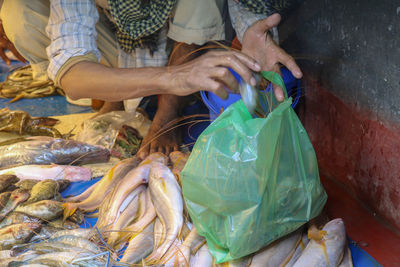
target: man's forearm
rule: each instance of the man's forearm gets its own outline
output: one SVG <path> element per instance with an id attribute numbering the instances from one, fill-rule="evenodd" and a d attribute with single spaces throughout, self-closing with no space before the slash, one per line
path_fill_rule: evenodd
<path id="1" fill-rule="evenodd" d="M 107 101 L 119 101 L 138 97 L 142 97 L 157 94 L 168 93 L 168 88 L 167 84 L 168 80 L 166 68 L 139 68 L 133 69 L 109 68 L 97 63 L 86 61 L 81 61 L 70 68 L 61 79 L 61 85 L 67 94 L 71 99 L 88 98 L 92 98 Z"/>

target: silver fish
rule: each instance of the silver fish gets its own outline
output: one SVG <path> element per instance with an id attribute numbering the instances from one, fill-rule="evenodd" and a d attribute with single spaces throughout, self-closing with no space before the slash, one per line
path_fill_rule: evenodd
<path id="1" fill-rule="evenodd" d="M 96 146 L 72 140 L 40 136 L 41 137 L 30 137 L 21 142 L 6 146 L 0 146 L 0 168 L 20 165 L 37 164 L 63 164 L 67 165 L 72 164 L 80 164 L 100 162 L 105 162 L 109 160 L 110 152 L 105 148 L 101 146 Z"/>
<path id="2" fill-rule="evenodd" d="M 254 255 L 250 267 L 274 267 L 281 266 L 285 264 L 289 261 L 293 254 L 297 246 L 301 239 L 303 229 L 302 228 L 282 238 L 275 241 L 262 250 L 258 252 Z"/>
<path id="3" fill-rule="evenodd" d="M 183 201 L 181 193 L 181 189 L 170 169 L 161 163 L 153 163 L 149 175 L 149 188 L 151 197 L 158 217 L 166 230 L 166 238 L 162 244 L 145 260 L 149 264 L 162 258 L 172 244 L 172 243 L 180 234 L 183 223 Z"/>
<path id="4" fill-rule="evenodd" d="M 150 254 L 153 248 L 153 224 L 154 223 L 150 224 L 142 231 L 129 241 L 129 244 L 124 253 L 123 257 L 121 258 L 121 262 L 125 263 L 132 264 L 139 262 L 143 258 Z"/>
<path id="5" fill-rule="evenodd" d="M 335 219 L 329 222 L 323 227 L 322 231 L 321 240 L 315 240 L 311 238 L 303 253 L 293 266 L 295 267 L 306 267 L 310 266 L 319 267 L 338 266 L 342 257 L 345 244 L 346 241 L 345 228 L 343 220 L 339 218 L 340 219 Z"/>

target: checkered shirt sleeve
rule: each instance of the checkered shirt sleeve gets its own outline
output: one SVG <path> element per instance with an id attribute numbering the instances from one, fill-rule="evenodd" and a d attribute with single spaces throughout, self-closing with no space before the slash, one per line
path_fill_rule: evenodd
<path id="1" fill-rule="evenodd" d="M 49 60 L 48 74 L 51 80 L 55 80 L 57 73 L 65 62 L 72 57 L 84 55 L 93 52 L 100 61 L 100 54 L 97 47 L 96 42 L 97 33 L 95 27 L 99 17 L 94 0 L 51 0 L 49 21 L 47 26 L 46 31 L 52 43 L 46 49 Z"/>

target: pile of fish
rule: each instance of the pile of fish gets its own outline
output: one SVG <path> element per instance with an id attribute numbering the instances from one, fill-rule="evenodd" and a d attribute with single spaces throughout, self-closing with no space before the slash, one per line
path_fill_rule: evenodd
<path id="1" fill-rule="evenodd" d="M 65 189 L 69 184 L 69 180 L 36 180 L 28 179 L 20 180 L 16 175 L 6 175 L 0 175 L 0 266 L 22 266 L 36 263 L 47 264 L 44 266 L 66 266 L 60 264 L 79 262 L 80 266 L 104 266 L 106 257 L 99 245 L 89 240 L 95 238 L 95 234 L 89 229 L 81 229 L 78 224 L 83 222 L 83 214 L 77 213 L 66 221 L 62 221 L 63 203 L 59 192 Z"/>
<path id="2" fill-rule="evenodd" d="M 9 102 L 11 103 L 23 98 L 35 98 L 53 95 L 58 94 L 65 95 L 61 88 L 56 87 L 51 80 L 42 81 L 33 79 L 32 70 L 30 65 L 19 68 L 14 71 L 7 77 L 6 81 L 0 84 L 0 98 L 14 98 Z"/>
<path id="3" fill-rule="evenodd" d="M 71 218 L 77 211 L 86 212 L 97 212 L 93 216 L 97 217 L 96 229 L 100 232 L 108 247 L 114 251 L 114 255 L 123 254 L 119 262 L 135 266 L 197 266 L 201 267 L 214 266 L 293 266 L 297 267 L 310 266 L 352 266 L 351 256 L 346 245 L 346 239 L 344 223 L 341 219 L 336 219 L 325 224 L 321 230 L 314 226 L 309 228 L 307 233 L 304 227 L 278 240 L 254 254 L 238 260 L 221 264 L 216 264 L 207 246 L 206 240 L 197 233 L 187 214 L 182 196 L 180 182 L 180 174 L 189 156 L 178 151 L 170 153 L 169 158 L 160 153 L 153 153 L 140 163 L 135 157 L 124 160 L 115 165 L 102 179 L 81 194 L 67 199 L 64 205 L 64 219 Z"/>

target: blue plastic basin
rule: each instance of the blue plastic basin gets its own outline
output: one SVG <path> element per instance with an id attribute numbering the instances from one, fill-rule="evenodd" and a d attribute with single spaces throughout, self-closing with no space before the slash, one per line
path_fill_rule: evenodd
<path id="1" fill-rule="evenodd" d="M 242 98 L 240 95 L 241 94 L 229 93 L 228 98 L 224 100 L 220 98 L 216 95 L 210 92 L 201 91 L 200 93 L 203 101 L 209 110 L 210 118 L 212 121 L 216 119 L 221 112 L 221 110 L 225 110 L 229 106 Z M 287 68 L 281 68 L 282 76 L 284 82 L 287 90 L 288 96 L 292 96 L 294 99 L 292 104 L 292 108 L 296 106 L 300 98 L 301 94 L 301 84 L 300 80 L 296 79 Z M 231 70 L 232 73 L 239 82 L 241 78 L 235 71 Z M 271 83 L 263 92 L 270 92 L 272 86 Z"/>

